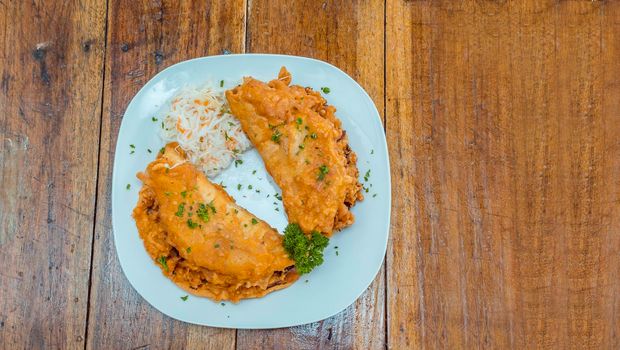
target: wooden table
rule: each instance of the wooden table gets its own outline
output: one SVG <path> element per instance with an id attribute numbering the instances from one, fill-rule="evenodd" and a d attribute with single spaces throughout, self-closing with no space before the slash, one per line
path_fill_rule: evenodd
<path id="1" fill-rule="evenodd" d="M 612 1 L 331 1 L 239 0 L 211 1 L 106 0 L 38 1 L 0 0 L 0 348 L 182 349 L 405 348 L 620 348 L 620 1 Z M 175 321 L 153 309 L 132 289 L 119 267 L 112 238 L 110 204 L 111 176 L 117 132 L 128 101 L 157 71 L 188 58 L 227 53 L 264 52 L 309 56 L 328 61 L 350 74 L 369 92 L 382 114 L 391 154 L 393 190 L 391 235 L 386 262 L 372 285 L 355 304 L 334 317 L 310 325 L 278 330 L 233 330 L 202 327 Z"/>

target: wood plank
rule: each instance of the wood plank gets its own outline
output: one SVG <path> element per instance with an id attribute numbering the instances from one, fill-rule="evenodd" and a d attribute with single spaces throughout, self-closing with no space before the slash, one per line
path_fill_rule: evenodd
<path id="1" fill-rule="evenodd" d="M 124 110 L 132 97 L 154 74 L 166 67 L 180 61 L 201 56 L 219 54 L 226 50 L 236 53 L 243 52 L 245 36 L 245 0 L 238 0 L 222 2 L 110 0 L 109 5 L 105 90 L 100 158 L 98 196 L 94 247 L 92 281 L 87 339 L 88 348 L 99 349 L 144 348 L 207 348 L 232 349 L 235 345 L 235 331 L 191 325 L 171 319 L 153 308 L 138 295 L 128 282 L 122 272 L 116 256 L 111 227 L 111 191 L 114 150 L 118 131 Z"/>
<path id="2" fill-rule="evenodd" d="M 248 17 L 248 52 L 263 52 L 299 55 L 321 59 L 338 66 L 359 82 L 370 94 L 379 110 L 383 112 L 384 72 L 383 57 L 384 3 L 379 1 L 265 1 L 253 0 L 249 2 Z M 324 321 L 297 327 L 273 330 L 238 330 L 237 347 L 241 349 L 349 348 L 376 349 L 385 347 L 384 268 L 382 268 L 374 282 L 357 302 L 342 312 Z"/>
<path id="3" fill-rule="evenodd" d="M 0 348 L 84 348 L 91 241 L 91 230 L 94 218 L 98 140 L 103 68 L 105 2 L 84 0 L 70 3 L 13 1 L 0 3 L 0 169 L 0 266 Z"/>
<path id="4" fill-rule="evenodd" d="M 393 186 L 402 193 L 394 199 L 392 241 L 386 263 L 404 268 L 388 269 L 388 340 L 390 348 L 432 347 L 457 348 L 618 347 L 618 317 L 620 201 L 619 116 L 620 86 L 618 82 L 618 2 L 415 2 L 388 0 L 387 11 L 387 59 L 386 64 L 387 132 L 391 155 L 403 160 L 393 166 Z"/>

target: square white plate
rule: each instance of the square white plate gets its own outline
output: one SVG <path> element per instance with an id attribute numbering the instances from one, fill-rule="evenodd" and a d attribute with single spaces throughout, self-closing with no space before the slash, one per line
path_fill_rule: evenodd
<path id="1" fill-rule="evenodd" d="M 308 58 L 278 55 L 249 54 L 205 57 L 185 61 L 169 67 L 156 75 L 137 93 L 127 108 L 120 129 L 116 149 L 113 176 L 112 203 L 112 219 L 116 249 L 123 271 L 134 288 L 153 306 L 170 317 L 187 322 L 217 327 L 240 328 L 279 328 L 314 322 L 334 315 L 353 303 L 372 282 L 382 264 L 388 239 L 391 202 L 389 161 L 385 136 L 377 109 L 365 91 L 348 75 L 328 63 Z M 135 175 L 154 159 L 158 151 L 164 144 L 159 135 L 161 120 L 154 122 L 152 118 L 180 88 L 189 85 L 203 85 L 209 81 L 218 82 L 224 79 L 224 88 L 230 88 L 239 84 L 245 75 L 266 81 L 274 79 L 283 65 L 291 72 L 294 84 L 315 88 L 328 87 L 331 91 L 323 96 L 338 109 L 336 113 L 348 135 L 351 148 L 357 153 L 361 182 L 369 189 L 364 200 L 353 207 L 356 220 L 353 225 L 334 235 L 325 251 L 325 262 L 309 274 L 303 276 L 291 286 L 258 299 L 244 300 L 238 303 L 218 303 L 191 295 L 185 302 L 180 297 L 188 294 L 164 276 L 147 254 L 131 216 L 141 184 Z M 273 195 L 281 192 L 267 173 L 257 152 L 253 149 L 242 155 L 243 164 L 227 168 L 213 181 L 227 186 L 227 191 L 244 207 L 282 232 L 287 222 L 281 203 Z M 371 169 L 368 183 L 362 178 Z M 131 154 L 130 144 L 135 146 L 135 152 Z M 238 184 L 244 185 L 241 190 L 236 189 Z"/>

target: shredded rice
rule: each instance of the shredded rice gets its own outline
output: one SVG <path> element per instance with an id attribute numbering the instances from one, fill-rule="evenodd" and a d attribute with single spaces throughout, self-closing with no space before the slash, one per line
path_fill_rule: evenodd
<path id="1" fill-rule="evenodd" d="M 251 148 L 251 144 L 242 130 L 238 120 L 231 115 L 223 90 L 208 85 L 200 88 L 185 88 L 170 100 L 169 108 L 160 115 L 163 121 L 161 135 L 165 142 L 176 141 L 188 155 L 191 162 L 201 169 L 207 176 L 212 177 L 216 176 L 244 151 Z"/>

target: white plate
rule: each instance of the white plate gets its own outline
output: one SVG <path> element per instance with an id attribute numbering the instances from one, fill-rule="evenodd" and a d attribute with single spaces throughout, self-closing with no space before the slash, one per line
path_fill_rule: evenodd
<path id="1" fill-rule="evenodd" d="M 115 243 L 121 266 L 130 283 L 150 304 L 167 315 L 182 321 L 209 326 L 235 328 L 271 328 L 286 327 L 318 321 L 334 315 L 354 302 L 372 282 L 382 264 L 388 239 L 391 201 L 389 164 L 386 141 L 379 115 L 374 104 L 365 91 L 351 78 L 336 67 L 318 60 L 292 56 L 252 54 L 204 57 L 182 62 L 165 69 L 153 78 L 140 90 L 127 107 L 120 129 L 116 148 L 112 192 L 112 219 Z M 350 145 L 357 154 L 361 182 L 368 187 L 372 184 L 363 201 L 356 204 L 353 209 L 356 219 L 353 225 L 334 235 L 325 251 L 325 263 L 288 288 L 274 292 L 262 298 L 221 305 L 208 299 L 191 296 L 185 302 L 179 298 L 188 294 L 164 276 L 146 253 L 131 214 L 136 203 L 141 183 L 134 175 L 144 169 L 164 144 L 159 135 L 160 121 L 154 123 L 151 119 L 178 90 L 187 85 L 200 85 L 210 81 L 224 80 L 225 86 L 231 88 L 239 83 L 244 75 L 267 81 L 276 77 L 281 66 L 285 66 L 292 73 L 293 83 L 314 88 L 329 87 L 331 91 L 325 95 L 328 102 L 338 108 L 336 113 L 348 134 Z M 280 191 L 266 172 L 261 159 L 254 149 L 242 155 L 243 164 L 238 167 L 231 166 L 216 178 L 214 182 L 223 181 L 229 193 L 244 207 L 282 232 L 287 222 L 281 203 L 276 200 L 279 211 L 275 210 L 273 194 Z M 363 177 L 368 169 L 372 169 L 369 181 L 365 183 Z M 244 190 L 237 191 L 237 184 L 244 184 Z M 136 145 L 135 153 L 131 154 L 130 144 Z M 250 183 L 254 190 L 246 189 Z"/>

